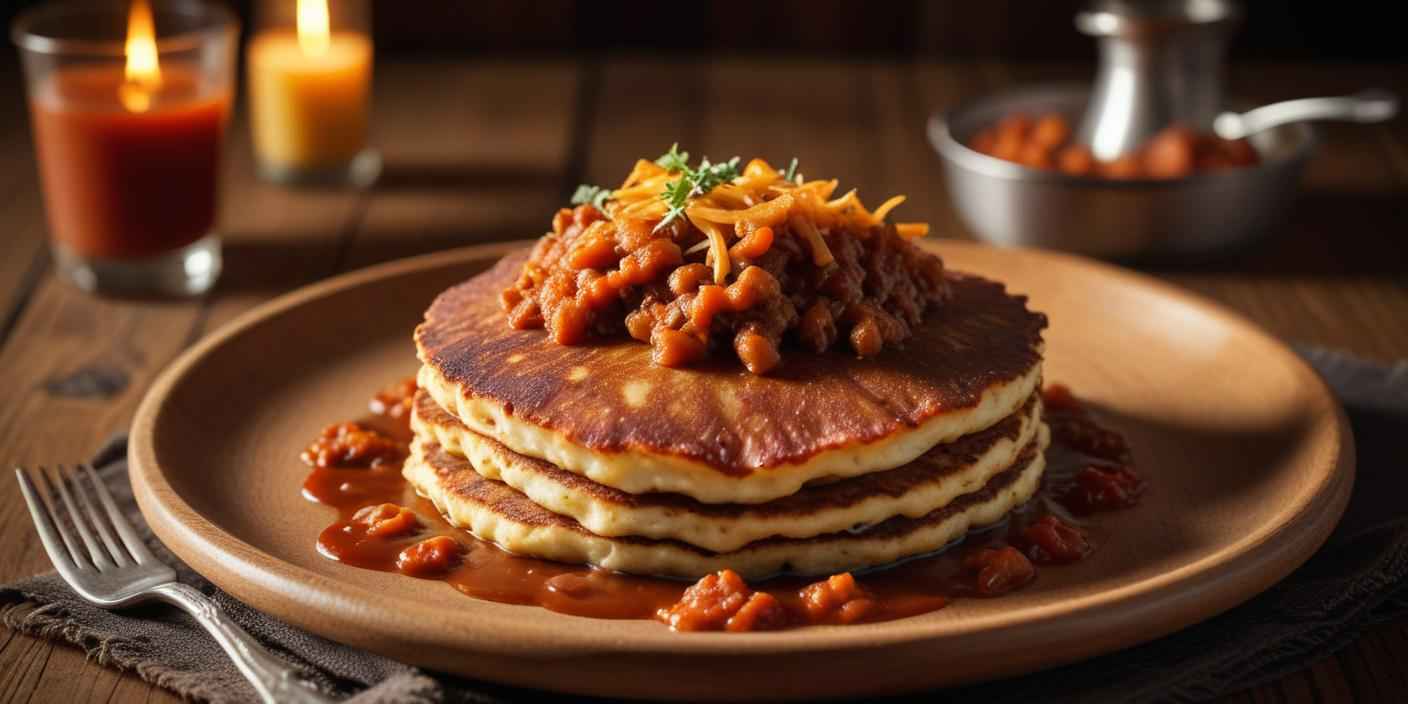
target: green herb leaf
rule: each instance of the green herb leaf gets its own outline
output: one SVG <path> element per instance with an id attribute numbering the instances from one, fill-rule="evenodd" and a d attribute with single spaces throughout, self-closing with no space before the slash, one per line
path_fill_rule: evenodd
<path id="1" fill-rule="evenodd" d="M 663 168 L 668 172 L 672 173 L 688 171 L 688 165 L 689 153 L 678 151 L 678 142 L 671 146 L 670 150 L 655 161 L 657 165 Z"/>
<path id="2" fill-rule="evenodd" d="M 612 197 L 612 191 L 598 186 L 586 184 L 580 184 L 574 192 L 571 198 L 572 205 L 579 205 L 589 203 L 600 210 L 604 208 L 605 201 Z"/>
<path id="3" fill-rule="evenodd" d="M 784 175 L 784 179 L 790 182 L 795 179 L 796 171 L 798 164 L 798 157 L 793 157 Z"/>
<path id="4" fill-rule="evenodd" d="M 684 209 L 690 195 L 693 185 L 687 177 L 683 177 L 667 184 L 661 197 L 669 206 L 667 213 L 655 229 L 657 231 L 684 214 Z"/>
<path id="5" fill-rule="evenodd" d="M 728 161 L 716 164 L 710 163 L 707 157 L 702 159 L 697 169 L 690 169 L 687 162 L 688 152 L 679 153 L 675 144 L 668 153 L 655 162 L 672 172 L 679 171 L 681 177 L 667 184 L 660 197 L 670 206 L 665 216 L 655 227 L 656 232 L 683 215 L 689 200 L 706 194 L 715 188 L 740 176 L 740 157 L 734 157 Z"/>

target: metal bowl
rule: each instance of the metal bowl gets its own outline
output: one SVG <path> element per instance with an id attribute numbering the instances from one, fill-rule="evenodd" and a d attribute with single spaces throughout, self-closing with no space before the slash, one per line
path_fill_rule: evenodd
<path id="1" fill-rule="evenodd" d="M 1120 258 L 1153 253 L 1199 253 L 1231 248 L 1269 232 L 1286 213 L 1316 139 L 1313 131 L 1306 123 L 1279 126 L 1250 137 L 1262 161 L 1258 166 L 1200 173 L 1179 179 L 1108 180 L 1034 169 L 986 155 L 965 146 L 975 133 L 1012 113 L 1060 113 L 1077 125 L 1089 101 L 1089 90 L 1082 86 L 1049 86 L 1016 90 L 975 100 L 930 119 L 928 137 L 942 157 L 949 194 L 965 224 L 983 239 L 998 245 L 1052 248 L 1103 257 Z"/>

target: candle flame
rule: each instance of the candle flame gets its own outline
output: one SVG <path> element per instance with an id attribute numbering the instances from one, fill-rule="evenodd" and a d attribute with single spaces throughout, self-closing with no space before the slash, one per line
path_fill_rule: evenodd
<path id="1" fill-rule="evenodd" d="M 328 51 L 330 44 L 330 26 L 329 9 L 327 0 L 297 0 L 296 21 L 299 44 L 305 54 L 312 56 L 321 56 Z"/>
<path id="2" fill-rule="evenodd" d="M 161 80 L 153 16 L 148 0 L 133 0 L 130 7 L 125 50 L 126 61 L 124 75 L 125 81 L 118 92 L 121 102 L 129 111 L 141 113 L 150 109 L 152 93 L 160 86 Z"/>

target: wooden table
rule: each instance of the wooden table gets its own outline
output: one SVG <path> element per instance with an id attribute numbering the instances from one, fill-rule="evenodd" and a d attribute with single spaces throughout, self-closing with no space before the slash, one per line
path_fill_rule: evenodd
<path id="1" fill-rule="evenodd" d="M 654 157 L 676 141 L 698 156 L 763 155 L 780 164 L 797 155 L 806 174 L 836 174 L 874 203 L 894 193 L 908 193 L 904 220 L 929 220 L 940 237 L 969 237 L 945 196 L 939 164 L 922 135 L 926 116 L 961 99 L 1019 82 L 1088 78 L 1090 67 L 1049 65 L 862 63 L 725 60 L 662 63 L 626 58 L 577 62 L 383 62 L 377 68 L 376 130 L 388 166 L 381 183 L 369 191 L 286 191 L 253 179 L 247 128 L 238 116 L 231 137 L 221 230 L 225 238 L 226 270 L 215 294 L 184 302 L 138 302 L 95 299 L 56 279 L 46 252 L 45 225 L 19 78 L 14 66 L 1 66 L 0 199 L 0 387 L 10 391 L 0 414 L 0 446 L 7 463 L 76 462 L 126 425 L 152 377 L 193 341 L 256 304 L 311 281 L 384 260 L 477 242 L 538 236 L 576 183 L 616 184 L 637 157 Z M 1221 301 L 1288 340 L 1340 347 L 1380 361 L 1408 356 L 1408 132 L 1402 120 L 1388 127 L 1328 126 L 1288 225 L 1275 237 L 1252 251 L 1219 261 L 1156 267 L 1153 273 Z M 1233 701 L 1408 701 L 1408 618 L 1368 632 L 1355 644 L 1273 684 L 1232 696 Z M 77 649 L 0 630 L 0 702 L 176 699 L 136 678 L 89 663 Z M 1369 85 L 1408 90 L 1408 73 L 1392 67 L 1267 65 L 1234 69 L 1233 90 L 1254 100 L 1349 92 Z M 12 480 L 0 478 L 0 582 L 50 569 Z"/>

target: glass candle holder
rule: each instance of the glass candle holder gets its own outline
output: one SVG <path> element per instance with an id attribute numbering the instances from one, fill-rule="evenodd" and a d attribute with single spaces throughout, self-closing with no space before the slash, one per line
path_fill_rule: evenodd
<path id="1" fill-rule="evenodd" d="M 261 176 L 276 183 L 324 185 L 366 185 L 375 179 L 380 170 L 380 156 L 368 146 L 368 131 L 373 50 L 370 32 L 370 9 L 367 0 L 263 0 L 256 9 L 255 31 L 246 50 L 246 71 L 255 154 Z"/>
<path id="2" fill-rule="evenodd" d="M 54 261 L 59 274 L 89 292 L 199 294 L 213 286 L 221 269 L 220 243 L 215 229 L 223 140 L 230 113 L 238 23 L 229 11 L 193 0 L 81 1 L 44 4 L 18 17 L 11 32 L 23 58 L 35 145 Z"/>

